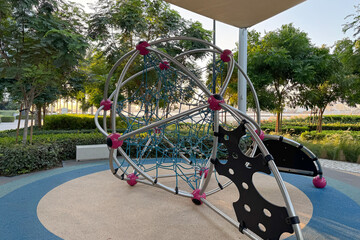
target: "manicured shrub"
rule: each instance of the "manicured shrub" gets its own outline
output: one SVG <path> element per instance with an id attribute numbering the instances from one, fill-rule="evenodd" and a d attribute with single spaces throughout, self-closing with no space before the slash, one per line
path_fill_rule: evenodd
<path id="1" fill-rule="evenodd" d="M 338 123 L 336 122 L 343 123 L 359 123 L 360 121 L 360 115 L 327 115 L 323 116 L 323 122 L 326 123 Z"/>
<path id="2" fill-rule="evenodd" d="M 95 129 L 96 127 L 94 120 L 94 115 L 89 115 L 81 114 L 77 115 L 73 114 L 63 114 L 59 115 L 49 115 L 45 117 L 44 122 L 44 129 L 47 130 L 70 130 L 91 129 Z M 124 124 L 118 116 L 116 125 L 119 129 L 120 127 L 125 125 Z M 107 117 L 107 126 L 110 126 L 110 117 Z M 103 118 L 102 116 L 99 116 L 99 123 L 102 124 Z"/>
<path id="3" fill-rule="evenodd" d="M 59 150 L 59 155 L 58 157 L 60 161 L 75 159 L 76 157 L 76 145 L 81 145 L 102 144 L 106 144 L 106 138 L 100 133 L 90 133 L 88 134 L 65 134 L 43 135 L 35 135 L 33 139 L 34 142 L 47 142 L 51 143 L 56 146 Z"/>
<path id="4" fill-rule="evenodd" d="M 287 125 L 283 125 L 282 128 L 282 132 L 287 134 L 294 135 L 294 134 L 298 135 L 302 133 L 303 132 L 308 130 L 308 127 L 306 126 L 301 126 Z M 268 133 L 269 132 L 274 132 L 275 130 L 275 124 L 262 124 L 261 127 L 262 130 Z"/>
<path id="5" fill-rule="evenodd" d="M 14 122 L 15 121 L 15 117 L 13 116 L 2 116 L 1 118 L 1 122 Z"/>
<path id="6" fill-rule="evenodd" d="M 26 119 L 26 115 L 23 113 L 21 116 L 22 121 L 23 120 Z M 32 117 L 34 120 L 36 116 L 34 114 L 33 117 L 30 113 L 29 115 L 29 119 L 30 121 Z M 17 115 L 16 118 L 18 120 L 20 116 L 21 115 Z"/>
<path id="7" fill-rule="evenodd" d="M 18 113 L 18 111 L 16 110 L 0 110 L 0 115 L 5 116 L 12 116 L 16 113 Z"/>
<path id="8" fill-rule="evenodd" d="M 34 171 L 52 168 L 62 166 L 62 164 L 58 157 L 59 155 L 59 150 L 56 145 L 50 144 L 38 144 L 34 145 L 30 145 L 26 146 L 18 145 L 13 145 L 1 146 L 0 151 L 0 176 L 12 176 L 26 173 Z"/>

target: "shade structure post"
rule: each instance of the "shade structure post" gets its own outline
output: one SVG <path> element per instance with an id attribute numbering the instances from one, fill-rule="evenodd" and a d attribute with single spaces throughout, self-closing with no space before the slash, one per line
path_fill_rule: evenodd
<path id="1" fill-rule="evenodd" d="M 212 93 L 215 94 L 216 92 L 216 72 L 215 68 L 216 62 L 216 54 L 217 53 L 213 52 L 213 78 L 212 89 Z M 216 20 L 213 20 L 213 44 L 216 45 Z"/>
<path id="2" fill-rule="evenodd" d="M 239 28 L 239 47 L 238 58 L 238 62 L 240 66 L 243 70 L 246 75 L 247 73 L 247 28 Z M 245 77 L 239 70 L 238 72 L 238 109 L 243 112 L 246 112 L 247 104 L 246 103 L 247 97 L 247 86 Z"/>

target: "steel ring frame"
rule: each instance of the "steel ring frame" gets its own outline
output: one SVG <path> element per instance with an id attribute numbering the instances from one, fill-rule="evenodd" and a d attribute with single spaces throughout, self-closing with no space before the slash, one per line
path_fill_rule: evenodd
<path id="1" fill-rule="evenodd" d="M 220 95 L 223 96 L 226 90 L 227 85 L 230 80 L 231 74 L 235 66 L 244 76 L 252 92 L 256 104 L 257 116 L 257 122 L 254 121 L 244 113 L 224 103 L 220 104 L 222 108 L 228 111 L 236 119 L 242 120 L 246 119 L 245 127 L 250 133 L 254 139 L 254 141 L 264 156 L 269 155 L 269 152 L 258 135 L 261 131 L 260 126 L 260 111 L 258 99 L 254 88 L 249 78 L 231 56 L 229 71 L 225 79 L 223 87 L 220 90 Z M 112 120 L 112 132 L 116 133 L 116 116 L 115 112 L 120 89 L 126 82 L 131 80 L 131 78 L 124 81 L 125 74 L 139 53 L 137 50 L 132 50 L 117 61 L 111 70 L 106 81 L 104 95 L 104 99 L 108 99 L 113 100 L 111 122 Z M 169 60 L 187 74 L 200 89 L 208 96 L 212 95 L 203 83 L 184 66 L 176 60 L 177 57 L 192 53 L 203 51 L 210 51 L 218 53 L 223 51 L 216 46 L 203 40 L 189 37 L 175 37 L 158 40 L 148 44 L 153 45 L 163 42 L 177 40 L 188 40 L 203 43 L 213 48 L 204 50 L 194 50 L 181 54 L 174 58 L 169 55 L 151 47 L 147 47 L 148 50 L 157 54 Z M 174 116 L 167 118 L 123 135 L 118 140 L 123 140 L 136 134 L 172 121 L 188 114 L 194 113 L 210 106 L 208 103 L 178 114 Z M 273 160 L 269 160 L 268 165 L 275 178 L 282 195 L 285 202 L 286 208 L 290 217 L 296 216 L 291 200 L 284 183 L 276 166 Z M 117 150 L 125 159 L 143 178 L 136 181 L 161 188 L 172 193 L 176 193 L 174 189 L 168 187 L 158 182 L 137 166 L 125 152 L 120 146 Z M 115 91 L 108 97 L 108 89 L 110 80 L 114 72 L 124 59 L 131 56 L 121 73 Z M 205 199 L 200 199 L 209 207 L 233 225 L 238 228 L 240 223 L 232 219 Z M 209 160 L 210 167 L 208 176 L 204 182 L 202 177 L 200 187 L 200 194 L 204 193 L 210 181 L 214 166 Z M 106 129 L 106 111 L 104 111 L 104 130 L 98 122 L 98 116 L 103 107 L 102 105 L 97 111 L 95 115 L 95 123 L 103 135 L 108 136 Z M 111 149 L 109 155 L 110 163 L 110 167 L 113 173 L 116 172 L 112 165 L 113 160 L 118 163 L 114 149 Z M 214 136 L 211 158 L 215 159 L 217 155 L 218 138 Z M 219 111 L 214 111 L 214 131 L 218 131 L 219 127 Z M 292 225 L 298 239 L 303 239 L 300 227 L 298 223 Z M 253 239 L 259 239 L 259 237 L 248 229 L 244 229 L 243 233 Z M 183 191 L 179 191 L 178 195 L 192 198 L 193 194 Z M 212 194 L 220 190 L 215 189 L 206 193 Z M 120 165 L 120 170 L 125 171 Z M 128 180 L 122 177 L 121 180 Z M 225 184 L 230 185 L 231 181 Z M 258 130 L 257 134 L 255 130 Z"/>

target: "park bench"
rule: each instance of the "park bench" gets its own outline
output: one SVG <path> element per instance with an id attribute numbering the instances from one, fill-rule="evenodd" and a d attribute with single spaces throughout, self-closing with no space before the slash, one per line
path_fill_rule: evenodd
<path id="1" fill-rule="evenodd" d="M 76 148 L 76 161 L 93 160 L 109 159 L 109 152 L 108 148 L 106 144 L 96 144 L 94 145 L 77 145 Z"/>

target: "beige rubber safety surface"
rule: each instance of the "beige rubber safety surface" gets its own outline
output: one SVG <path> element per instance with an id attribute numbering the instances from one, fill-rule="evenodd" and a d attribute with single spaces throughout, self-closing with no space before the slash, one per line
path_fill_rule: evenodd
<path id="1" fill-rule="evenodd" d="M 64 239 L 111 240 L 117 239 L 136 240 L 140 239 L 155 240 L 184 239 L 188 240 L 197 239 L 250 239 L 204 204 L 198 206 L 193 204 L 191 199 L 172 194 L 161 189 L 139 183 L 132 187 L 116 178 L 107 170 L 81 177 L 65 183 L 53 189 L 40 200 L 37 209 L 38 217 L 42 224 L 52 233 Z M 255 186 L 263 197 L 274 204 L 284 206 L 280 191 L 277 186 L 274 178 L 265 174 L 256 173 L 253 179 Z M 302 229 L 308 223 L 312 215 L 313 209 L 311 202 L 305 194 L 291 184 L 285 183 L 290 195 L 297 214 L 300 218 Z M 207 197 L 206 199 L 234 219 L 236 219 L 232 204 L 240 197 L 235 185 L 231 184 L 230 186 L 219 192 Z M 161 183 L 166 184 L 166 180 L 172 183 L 173 179 L 161 179 Z M 215 186 L 216 182 L 212 181 L 208 189 Z M 290 234 L 283 234 L 282 238 L 288 237 Z"/>

